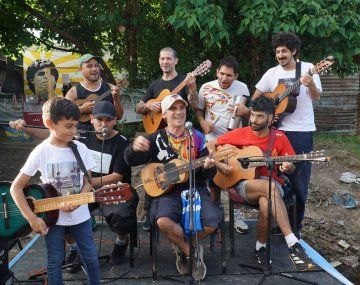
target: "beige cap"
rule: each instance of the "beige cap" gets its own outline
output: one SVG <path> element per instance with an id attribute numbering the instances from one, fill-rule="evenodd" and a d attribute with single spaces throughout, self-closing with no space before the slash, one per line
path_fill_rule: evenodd
<path id="1" fill-rule="evenodd" d="M 188 104 L 180 95 L 176 94 L 171 94 L 167 96 L 161 101 L 161 105 L 162 113 L 163 114 L 177 101 L 182 101 L 187 108 Z"/>

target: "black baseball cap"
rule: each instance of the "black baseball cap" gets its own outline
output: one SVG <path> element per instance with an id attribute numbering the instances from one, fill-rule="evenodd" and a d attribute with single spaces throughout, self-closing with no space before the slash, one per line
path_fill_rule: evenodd
<path id="1" fill-rule="evenodd" d="M 107 101 L 100 101 L 96 103 L 93 110 L 93 114 L 95 118 L 102 117 L 111 118 L 112 120 L 115 116 L 115 110 L 114 106 L 111 102 Z"/>

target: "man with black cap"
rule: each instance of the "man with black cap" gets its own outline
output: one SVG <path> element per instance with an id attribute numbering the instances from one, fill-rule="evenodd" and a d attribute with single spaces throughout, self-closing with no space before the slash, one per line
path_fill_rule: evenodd
<path id="1" fill-rule="evenodd" d="M 111 95 L 107 96 L 102 99 L 107 101 L 112 102 L 115 108 L 115 112 L 117 119 L 121 119 L 124 111 L 120 101 L 120 89 L 116 86 L 109 83 L 103 81 L 100 76 L 100 62 L 101 58 L 97 56 L 90 54 L 85 54 L 79 58 L 79 63 L 80 65 L 79 69 L 83 75 L 82 81 L 73 87 L 67 92 L 66 97 L 67 98 L 73 101 L 80 99 L 86 99 L 89 95 L 94 94 L 101 96 L 103 94 L 107 91 L 111 89 Z M 82 114 L 87 113 L 91 113 L 93 110 L 95 104 L 94 100 L 90 102 L 86 102 L 79 106 L 80 112 Z"/>
<path id="2" fill-rule="evenodd" d="M 87 132 L 85 138 L 80 139 L 90 150 L 97 165 L 97 167 L 91 170 L 93 187 L 97 188 L 103 185 L 120 182 L 131 184 L 131 168 L 124 162 L 124 154 L 125 148 L 129 145 L 129 141 L 117 131 L 113 129 L 116 124 L 116 117 L 114 105 L 107 101 L 100 101 L 95 104 L 90 121 L 94 127 L 95 133 Z M 133 190 L 132 199 L 125 203 L 104 205 L 102 208 L 104 217 L 110 228 L 117 236 L 110 258 L 110 264 L 114 265 L 119 264 L 125 256 L 129 241 L 128 234 L 136 228 L 137 223 L 136 214 L 136 210 L 139 199 L 137 192 Z M 79 260 L 75 244 L 70 244 L 70 254 L 67 258 L 68 263 L 73 263 L 75 259 Z M 73 268 L 79 268 L 75 264 Z"/>

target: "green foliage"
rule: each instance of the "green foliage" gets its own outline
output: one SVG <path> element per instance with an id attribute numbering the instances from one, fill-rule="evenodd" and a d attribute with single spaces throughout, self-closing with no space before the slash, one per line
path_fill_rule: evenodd
<path id="1" fill-rule="evenodd" d="M 171 46 L 177 50 L 179 55 L 178 72 L 189 72 L 205 59 L 212 59 L 215 68 L 222 56 L 232 54 L 238 59 L 241 67 L 239 79 L 246 82 L 251 89 L 266 69 L 275 64 L 270 46 L 272 33 L 283 30 L 296 32 L 302 40 L 301 59 L 315 63 L 327 55 L 332 54 L 337 57 L 336 71 L 341 74 L 355 73 L 357 67 L 353 60 L 355 56 L 360 57 L 360 0 L 295 0 L 291 1 L 273 0 L 238 0 L 230 1 L 208 0 L 121 0 L 117 1 L 109 0 L 75 1 L 63 0 L 8 0 L 0 2 L 1 23 L 0 28 L 0 51 L 8 56 L 18 55 L 25 46 L 45 44 L 50 48 L 56 42 L 72 51 L 97 53 L 101 56 L 106 49 L 113 55 L 112 65 L 114 69 L 126 68 L 130 73 L 132 87 L 146 88 L 151 81 L 159 77 L 160 71 L 157 60 L 159 51 L 162 47 Z M 198 84 L 214 78 L 214 71 L 205 77 L 197 80 Z M 35 30 L 40 31 L 40 37 L 36 38 L 31 32 Z"/>
<path id="2" fill-rule="evenodd" d="M 350 151 L 360 159 L 360 136 L 358 135 L 352 135 L 332 134 L 316 133 L 314 137 L 315 144 L 316 143 L 324 143 L 337 144 L 341 146 L 341 148 L 348 149 L 346 150 Z"/>

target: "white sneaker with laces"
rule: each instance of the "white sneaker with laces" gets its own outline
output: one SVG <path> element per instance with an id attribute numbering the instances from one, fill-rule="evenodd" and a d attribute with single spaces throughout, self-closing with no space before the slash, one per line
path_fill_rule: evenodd
<path id="1" fill-rule="evenodd" d="M 244 221 L 242 217 L 243 216 L 237 216 L 235 219 L 234 223 L 234 227 L 237 232 L 241 234 L 244 234 L 248 232 L 248 226 Z"/>

